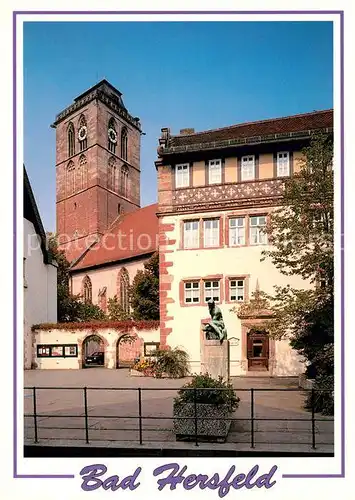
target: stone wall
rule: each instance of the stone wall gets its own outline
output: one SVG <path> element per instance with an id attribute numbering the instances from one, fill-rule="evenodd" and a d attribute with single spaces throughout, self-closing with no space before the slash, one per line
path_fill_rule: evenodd
<path id="1" fill-rule="evenodd" d="M 40 328 L 34 331 L 33 354 L 32 352 L 34 366 L 39 369 L 78 369 L 83 368 L 83 363 L 85 354 L 84 349 L 85 341 L 94 335 L 100 338 L 102 343 L 101 347 L 104 352 L 104 367 L 111 369 L 117 369 L 121 365 L 131 361 L 138 356 L 144 354 L 144 343 L 149 342 L 159 342 L 160 338 L 160 332 L 158 326 L 151 328 L 144 328 L 134 327 L 129 331 L 123 330 L 118 327 L 104 327 L 93 330 L 92 328 L 79 328 L 67 329 L 67 326 L 58 324 L 54 329 Z M 38 346 L 54 346 L 77 345 L 77 356 L 55 357 L 38 357 Z M 128 335 L 134 337 L 133 343 L 126 343 L 122 340 Z"/>

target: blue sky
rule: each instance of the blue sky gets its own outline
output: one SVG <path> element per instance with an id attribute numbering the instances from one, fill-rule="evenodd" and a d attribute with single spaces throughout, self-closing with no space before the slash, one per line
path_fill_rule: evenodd
<path id="1" fill-rule="evenodd" d="M 331 22 L 173 22 L 107 23 L 94 22 L 38 23 L 24 24 L 24 159 L 46 231 L 55 231 L 55 130 L 50 128 L 56 115 L 73 101 L 76 96 L 105 77 L 123 93 L 124 103 L 132 115 L 140 117 L 145 134 L 142 138 L 141 163 L 141 206 L 156 202 L 156 172 L 154 164 L 161 127 L 170 127 L 173 134 L 181 129 L 191 127 L 198 131 L 226 126 L 236 123 L 325 109 L 333 107 L 333 31 Z"/>

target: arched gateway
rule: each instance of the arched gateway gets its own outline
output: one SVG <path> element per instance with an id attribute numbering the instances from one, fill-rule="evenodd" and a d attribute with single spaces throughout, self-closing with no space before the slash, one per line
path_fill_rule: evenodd
<path id="1" fill-rule="evenodd" d="M 101 367 L 105 367 L 105 344 L 103 339 L 98 335 L 93 334 L 85 338 L 82 345 L 82 368 Z"/>

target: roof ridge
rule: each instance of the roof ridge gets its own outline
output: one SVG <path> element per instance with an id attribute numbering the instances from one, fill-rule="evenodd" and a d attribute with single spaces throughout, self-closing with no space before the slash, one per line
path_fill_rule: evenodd
<path id="1" fill-rule="evenodd" d="M 178 134 L 169 136 L 171 139 L 183 137 L 190 137 L 198 135 L 202 135 L 207 134 L 213 132 L 219 132 L 217 131 L 232 129 L 249 125 L 278 121 L 287 119 L 300 117 L 326 113 L 334 110 L 331 108 L 322 110 L 309 112 L 305 113 L 301 113 L 293 115 L 289 115 L 280 117 L 264 119 L 265 120 L 259 120 L 239 123 L 232 125 L 207 130 L 193 133 L 194 134 Z"/>
<path id="2" fill-rule="evenodd" d="M 132 216 L 133 215 L 141 210 L 152 207 L 154 205 L 158 205 L 158 201 L 149 205 L 142 207 L 137 208 L 137 209 L 130 212 L 125 212 L 121 214 L 118 215 L 107 229 L 104 234 L 105 234 L 111 229 L 112 229 L 123 222 L 128 216 Z"/>

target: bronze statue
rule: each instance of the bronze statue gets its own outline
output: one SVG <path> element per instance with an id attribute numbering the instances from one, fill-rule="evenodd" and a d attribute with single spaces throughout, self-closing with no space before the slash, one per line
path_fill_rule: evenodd
<path id="1" fill-rule="evenodd" d="M 212 299 L 207 302 L 208 304 L 209 312 L 212 320 L 208 324 L 204 325 L 203 330 L 205 332 L 206 340 L 220 340 L 222 345 L 223 340 L 227 340 L 227 330 L 226 330 L 221 310 L 218 306 L 217 307 Z"/>

